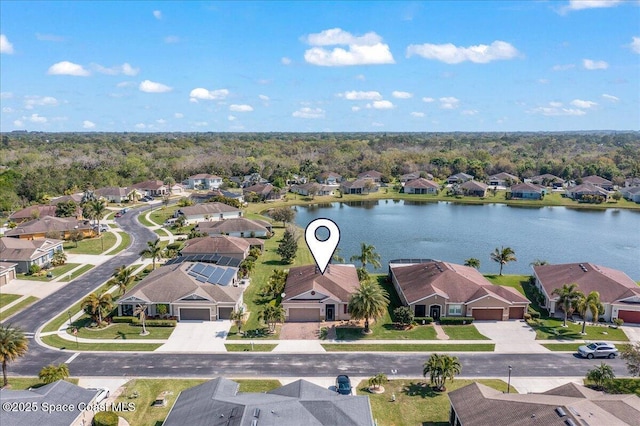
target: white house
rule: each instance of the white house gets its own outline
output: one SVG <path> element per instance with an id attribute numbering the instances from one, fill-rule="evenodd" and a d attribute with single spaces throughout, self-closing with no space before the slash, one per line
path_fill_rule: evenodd
<path id="1" fill-rule="evenodd" d="M 200 189 L 205 190 L 218 189 L 222 185 L 223 181 L 222 177 L 214 175 L 206 174 L 197 174 L 189 177 L 187 185 L 188 189 Z"/>
<path id="2" fill-rule="evenodd" d="M 238 209 L 222 203 L 216 202 L 212 203 L 204 203 L 181 208 L 176 212 L 176 216 L 183 215 L 188 223 L 193 223 L 205 221 L 215 221 L 229 219 L 233 219 L 242 217 L 242 211 Z"/>

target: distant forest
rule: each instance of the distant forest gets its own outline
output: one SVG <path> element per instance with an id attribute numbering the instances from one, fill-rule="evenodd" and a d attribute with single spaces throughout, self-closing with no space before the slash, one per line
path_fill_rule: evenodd
<path id="1" fill-rule="evenodd" d="M 323 171 L 337 172 L 347 178 L 356 176 L 359 172 L 372 169 L 380 171 L 390 180 L 402 174 L 417 171 L 429 172 L 438 180 L 455 173 L 465 172 L 479 179 L 498 172 L 508 172 L 523 178 L 549 172 L 566 180 L 596 174 L 621 184 L 625 177 L 640 177 L 640 132 L 601 132 L 525 133 L 57 133 L 19 132 L 3 133 L 0 148 L 0 211 L 12 211 L 32 203 L 41 202 L 52 196 L 81 191 L 88 187 L 123 186 L 149 179 L 180 182 L 196 173 L 209 173 L 227 177 L 257 172 L 271 181 L 280 184 L 294 174 L 312 177 Z"/>

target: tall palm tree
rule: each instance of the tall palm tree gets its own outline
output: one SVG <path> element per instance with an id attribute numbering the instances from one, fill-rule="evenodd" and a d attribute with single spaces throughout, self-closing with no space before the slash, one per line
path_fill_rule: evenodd
<path id="1" fill-rule="evenodd" d="M 143 331 L 139 334 L 144 335 L 148 335 L 149 333 L 146 329 L 146 312 L 148 305 L 144 304 L 139 304 L 141 305 L 137 305 L 133 312 L 134 317 L 135 316 L 139 316 L 142 326 Z"/>
<path id="2" fill-rule="evenodd" d="M 113 278 L 109 281 L 113 285 L 118 285 L 120 297 L 126 292 L 128 286 L 132 283 L 136 276 L 133 273 L 133 267 L 126 267 L 124 264 L 123 266 L 116 268 L 112 276 Z"/>
<path id="3" fill-rule="evenodd" d="M 17 328 L 13 328 L 10 324 L 0 325 L 0 362 L 2 363 L 3 383 L 3 387 L 6 387 L 8 383 L 7 372 L 7 364 L 16 360 L 26 354 L 28 349 L 28 341 L 23 332 Z"/>
<path id="4" fill-rule="evenodd" d="M 107 212 L 106 203 L 102 200 L 95 199 L 88 202 L 86 212 L 89 216 L 90 219 L 94 220 L 98 230 L 98 235 L 101 239 L 102 251 L 104 251 L 104 241 L 101 236 L 100 222 Z"/>
<path id="5" fill-rule="evenodd" d="M 585 335 L 586 325 L 586 315 L 587 311 L 591 312 L 594 322 L 597 322 L 598 318 L 600 312 L 603 311 L 601 302 L 599 292 L 595 291 L 591 291 L 586 297 L 582 292 L 576 302 L 576 309 L 581 316 L 583 320 L 582 329 L 581 334 Z"/>
<path id="6" fill-rule="evenodd" d="M 152 258 L 153 265 L 153 269 L 155 270 L 156 264 L 156 260 L 160 260 L 162 257 L 162 253 L 163 249 L 160 245 L 160 240 L 156 239 L 155 241 L 147 241 L 147 248 L 141 251 L 140 254 L 142 256 Z"/>
<path id="7" fill-rule="evenodd" d="M 577 283 L 572 283 L 570 284 L 564 284 L 562 288 L 557 288 L 553 290 L 552 295 L 558 296 L 557 303 L 562 306 L 564 314 L 563 327 L 567 327 L 567 319 L 568 315 L 574 311 L 576 304 L 577 300 L 578 300 L 585 295 L 577 288 Z"/>
<path id="8" fill-rule="evenodd" d="M 66 363 L 62 363 L 56 366 L 52 364 L 46 366 L 41 369 L 38 376 L 41 381 L 46 384 L 54 383 L 59 380 L 64 380 L 70 376 L 68 365 Z"/>
<path id="9" fill-rule="evenodd" d="M 280 306 L 276 306 L 272 304 L 268 304 L 259 314 L 259 319 L 263 321 L 268 327 L 270 332 L 273 333 L 275 330 L 276 324 L 279 323 L 284 322 L 285 318 L 285 313 L 284 309 Z"/>
<path id="10" fill-rule="evenodd" d="M 240 306 L 237 310 L 233 310 L 230 316 L 230 320 L 233 321 L 238 329 L 238 334 L 242 336 L 242 328 L 245 322 L 245 314 L 244 307 Z"/>
<path id="11" fill-rule="evenodd" d="M 477 269 L 479 269 L 480 265 L 480 260 L 476 258 L 468 258 L 467 260 L 466 258 L 464 265 L 470 267 Z"/>
<path id="12" fill-rule="evenodd" d="M 368 379 L 368 382 L 371 387 L 375 389 L 379 389 L 381 385 L 382 385 L 388 381 L 388 380 L 387 376 L 383 373 L 381 372 Z"/>
<path id="13" fill-rule="evenodd" d="M 510 247 L 506 247 L 506 249 L 503 245 L 500 249 L 496 248 L 492 254 L 490 255 L 492 260 L 500 264 L 500 268 L 499 273 L 500 277 L 502 274 L 503 266 L 509 262 L 518 260 L 515 256 L 515 252 Z"/>
<path id="14" fill-rule="evenodd" d="M 363 270 L 367 264 L 371 264 L 375 268 L 381 268 L 380 258 L 380 254 L 375 251 L 375 245 L 369 245 L 363 242 L 361 245 L 361 250 L 360 255 L 351 256 L 350 261 L 357 261 L 361 262 Z"/>
<path id="15" fill-rule="evenodd" d="M 447 379 L 453 380 L 456 374 L 460 373 L 462 368 L 460 363 L 458 357 L 444 354 L 438 354 L 436 353 L 431 355 L 429 359 L 423 364 L 423 376 L 425 377 L 429 375 L 431 384 L 439 391 L 443 391 L 446 390 L 445 383 Z"/>
<path id="16" fill-rule="evenodd" d="M 90 315 L 95 322 L 99 325 L 102 324 L 103 314 L 108 314 L 113 307 L 113 300 L 110 293 L 103 293 L 99 295 L 92 293 L 83 300 L 81 305 L 85 312 Z"/>
<path id="17" fill-rule="evenodd" d="M 360 286 L 356 292 L 352 296 L 349 302 L 348 309 L 352 319 L 359 320 L 363 319 L 365 323 L 364 333 L 370 333 L 369 320 L 381 317 L 386 312 L 389 302 L 388 293 L 381 287 L 377 283 L 369 281 L 364 281 Z"/>

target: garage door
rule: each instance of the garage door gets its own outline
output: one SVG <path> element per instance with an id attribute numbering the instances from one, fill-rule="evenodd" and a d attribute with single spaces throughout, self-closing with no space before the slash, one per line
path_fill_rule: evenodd
<path id="1" fill-rule="evenodd" d="M 210 308 L 180 308 L 180 320 L 201 320 L 210 321 Z"/>
<path id="2" fill-rule="evenodd" d="M 308 308 L 310 309 L 302 308 L 289 308 L 289 321 L 296 322 L 303 322 L 320 321 L 320 309 L 316 309 Z"/>
<path id="3" fill-rule="evenodd" d="M 509 310 L 509 319 L 523 319 L 524 317 L 525 308 L 523 307 L 510 307 Z"/>
<path id="4" fill-rule="evenodd" d="M 221 307 L 217 309 L 219 313 L 218 319 L 230 319 L 233 311 L 233 308 L 229 307 Z"/>
<path id="5" fill-rule="evenodd" d="M 476 309 L 478 308 L 472 310 L 472 316 L 477 320 L 502 320 L 503 310 L 501 309 Z"/>
<path id="6" fill-rule="evenodd" d="M 640 323 L 640 311 L 619 310 L 618 314 L 618 318 L 622 319 L 627 323 Z"/>

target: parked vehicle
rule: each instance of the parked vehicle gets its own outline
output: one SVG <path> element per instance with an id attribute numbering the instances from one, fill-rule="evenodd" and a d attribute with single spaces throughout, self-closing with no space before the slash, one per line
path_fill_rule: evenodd
<path id="1" fill-rule="evenodd" d="M 116 213 L 115 213 L 114 217 L 117 218 L 121 217 L 123 214 L 122 212 L 118 212 Z"/>
<path id="2" fill-rule="evenodd" d="M 585 358 L 591 359 L 595 357 L 604 357 L 613 358 L 619 354 L 618 350 L 613 344 L 602 342 L 595 342 L 587 345 L 583 345 L 578 348 L 578 354 Z"/>
<path id="3" fill-rule="evenodd" d="M 127 208 L 124 208 L 120 211 L 121 215 L 122 215 L 128 212 L 130 210 L 127 206 Z"/>
<path id="4" fill-rule="evenodd" d="M 337 392 L 342 395 L 351 395 L 352 391 L 352 388 L 349 376 L 345 375 L 339 375 L 336 379 L 336 392 Z"/>
<path id="5" fill-rule="evenodd" d="M 105 387 L 106 388 L 89 388 L 89 390 L 97 391 L 94 400 L 95 403 L 99 403 L 109 397 L 110 393 L 109 389 Z"/>
<path id="6" fill-rule="evenodd" d="M 107 232 L 110 230 L 109 226 L 105 224 L 101 224 L 99 227 L 99 232 Z M 94 225 L 93 228 L 93 230 L 97 232 L 98 230 L 98 225 Z"/>

